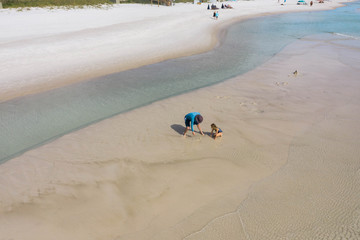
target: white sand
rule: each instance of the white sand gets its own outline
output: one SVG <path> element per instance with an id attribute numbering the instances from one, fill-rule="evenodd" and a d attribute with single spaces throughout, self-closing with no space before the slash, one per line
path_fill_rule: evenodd
<path id="1" fill-rule="evenodd" d="M 172 7 L 133 4 L 129 5 L 118 5 L 111 8 L 99 9 L 52 10 L 48 9 L 14 10 L 4 9 L 0 10 L 0 101 L 27 94 L 39 92 L 78 81 L 147 64 L 161 61 L 165 59 L 197 53 L 207 50 L 216 44 L 215 32 L 226 23 L 245 17 L 278 12 L 331 9 L 340 5 L 338 0 L 319 4 L 315 3 L 313 7 L 296 5 L 296 0 L 289 0 L 285 6 L 281 6 L 276 0 L 257 0 L 251 1 L 230 2 L 235 9 L 220 10 L 220 17 L 218 21 L 212 20 L 212 11 L 207 10 L 207 4 L 198 5 L 190 4 L 177 4 Z"/>
<path id="2" fill-rule="evenodd" d="M 316 36 L 303 39 L 289 46 L 268 62 L 254 71 L 217 85 L 161 101 L 106 120 L 65 136 L 0 165 L 0 239 L 66 239 L 70 240 L 93 239 L 267 239 L 343 237 L 347 239 L 359 239 L 359 208 L 359 137 L 360 131 L 357 120 L 360 116 L 359 81 L 360 68 L 359 41 L 339 36 Z M 224 131 L 224 137 L 215 141 L 208 136 L 189 136 L 184 139 L 180 134 L 183 130 L 183 115 L 190 111 L 199 111 L 204 115 L 203 130 L 208 133 L 211 122 L 216 122 Z M 296 78 L 291 73 L 296 69 L 300 72 Z M 241 2 L 237 4 L 256 4 L 253 2 Z M 159 124 L 158 116 L 163 116 Z"/>

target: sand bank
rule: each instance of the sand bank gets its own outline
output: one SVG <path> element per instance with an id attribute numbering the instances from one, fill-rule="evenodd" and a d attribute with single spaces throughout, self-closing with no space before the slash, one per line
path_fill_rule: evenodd
<path id="1" fill-rule="evenodd" d="M 170 7 L 133 4 L 116 5 L 110 8 L 98 9 L 89 8 L 68 10 L 62 9 L 33 9 L 20 11 L 5 9 L 0 10 L 0 45 L 0 59 L 2 67 L 0 69 L 0 101 L 47 90 L 95 77 L 177 57 L 194 54 L 208 50 L 215 46 L 217 42 L 217 34 L 221 28 L 234 21 L 260 15 L 294 11 L 314 11 L 334 8 L 340 6 L 340 1 L 327 1 L 323 4 L 315 3 L 312 7 L 296 5 L 296 0 L 290 0 L 284 5 L 274 0 L 246 1 L 230 2 L 234 9 L 220 9 L 220 18 L 216 22 L 212 17 L 212 11 L 207 10 L 207 4 L 198 5 L 190 4 L 180 4 Z"/>
<path id="2" fill-rule="evenodd" d="M 120 239 L 253 239 L 322 238 L 329 236 L 344 236 L 348 239 L 359 238 L 359 148 L 359 126 L 360 108 L 359 104 L 360 44 L 359 40 L 334 35 L 306 37 L 287 47 L 267 63 L 255 70 L 226 82 L 152 104 L 98 123 L 67 135 L 0 165 L 0 197 L 1 201 L 0 232 L 7 239 Z M 182 135 L 184 114 L 191 111 L 199 111 L 204 115 L 203 129 L 207 136 L 194 135 L 184 139 Z M 212 121 L 224 130 L 224 138 L 215 141 L 208 136 Z M 292 74 L 295 69 L 299 71 L 297 77 Z"/>

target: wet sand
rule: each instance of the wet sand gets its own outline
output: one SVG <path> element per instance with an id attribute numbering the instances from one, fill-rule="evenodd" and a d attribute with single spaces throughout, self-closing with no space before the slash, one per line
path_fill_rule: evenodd
<path id="1" fill-rule="evenodd" d="M 358 240 L 360 218 L 359 151 L 360 83 L 358 79 L 360 71 L 360 41 L 350 37 L 331 35 L 318 35 L 304 38 L 289 46 L 265 64 L 251 72 L 219 84 L 158 102 L 103 121 L 67 135 L 0 165 L 0 197 L 1 201 L 0 234 L 8 239 L 189 239 L 328 239 L 339 237 Z M 202 127 L 206 135 L 182 136 L 184 115 L 191 111 L 200 111 L 204 117 Z M 209 136 L 210 126 L 214 122 L 225 132 L 221 139 L 214 140 Z"/>

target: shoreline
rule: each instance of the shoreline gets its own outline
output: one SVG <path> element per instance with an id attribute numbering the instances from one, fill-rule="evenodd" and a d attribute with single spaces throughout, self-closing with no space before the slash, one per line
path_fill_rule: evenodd
<path id="1" fill-rule="evenodd" d="M 245 74 L 221 83 L 157 102 L 114 117 L 69 134 L 0 165 L 1 200 L 0 232 L 14 239 L 75 239 L 88 239 L 88 229 L 92 229 L 92 237 L 104 239 L 173 239 L 211 239 L 216 231 L 229 239 L 246 239 L 246 234 L 256 234 L 257 221 L 246 216 L 272 217 L 265 212 L 257 212 L 256 207 L 261 205 L 274 207 L 271 202 L 259 203 L 252 208 L 251 200 L 263 199 L 262 190 L 254 191 L 260 186 L 276 176 L 288 176 L 284 169 L 295 161 L 301 163 L 300 169 L 315 167 L 302 156 L 318 156 L 320 152 L 307 151 L 307 139 L 318 139 L 319 143 L 331 141 L 331 154 L 353 161 L 348 165 L 352 174 L 342 176 L 340 183 L 347 182 L 356 172 L 357 133 L 358 129 L 356 119 L 360 118 L 358 90 L 359 58 L 353 48 L 360 45 L 359 41 L 329 34 L 318 36 L 309 36 L 288 46 L 273 58 L 258 68 Z M 204 115 L 203 130 L 207 136 L 194 135 L 183 139 L 183 114 L 189 111 L 199 111 Z M 307 209 L 307 217 L 315 210 L 301 202 L 309 195 L 320 204 L 329 200 L 321 197 L 330 194 L 334 190 L 330 189 L 317 196 L 317 188 L 302 196 L 298 196 L 298 206 Z M 319 214 L 314 218 L 296 218 L 300 235 L 309 229 L 306 224 L 326 222 L 327 216 Z M 331 179 L 332 171 L 336 171 L 338 158 L 320 159 L 330 171 L 318 170 L 321 178 Z M 213 121 L 224 130 L 224 137 L 215 141 L 209 137 L 209 126 Z M 263 224 L 282 222 L 281 232 L 295 225 L 286 226 L 286 211 L 282 211 L 279 217 Z M 281 191 L 282 206 L 293 206 L 286 199 L 295 193 L 286 189 Z M 326 189 L 333 183 L 320 181 L 313 173 L 307 182 L 318 182 L 320 189 Z M 300 190 L 305 178 L 296 171 L 292 180 Z M 238 227 L 237 212 L 246 220 L 246 233 Z M 326 133 L 316 131 L 326 119 Z M 327 231 L 336 231 L 335 227 L 324 224 L 320 226 Z M 310 58 L 316 63 L 326 61 L 326 65 L 313 64 L 304 60 Z M 349 195 L 347 202 L 353 203 L 358 195 Z M 265 193 L 270 195 L 279 193 L 267 187 Z M 296 77 L 291 74 L 295 65 L 300 72 Z M 295 149 L 299 154 L 289 156 L 289 149 Z M 352 208 L 342 205 L 342 209 L 347 212 Z M 341 142 L 336 141 L 333 136 L 340 136 Z M 160 125 L 157 116 L 163 116 Z M 330 151 L 324 144 L 325 149 L 321 153 Z M 190 101 L 196 96 L 198 102 Z M 281 181 L 276 187 L 286 184 Z M 16 231 L 19 227 L 24 231 Z M 347 124 L 341 124 L 345 119 Z"/>
<path id="2" fill-rule="evenodd" d="M 261 46 L 266 46 L 265 42 L 250 51 L 250 47 L 258 44 L 251 40 L 254 36 L 252 36 L 253 22 L 268 20 L 276 22 L 270 25 L 266 29 L 277 28 L 276 18 L 289 18 L 290 23 L 298 14 L 287 14 L 274 17 L 262 17 L 257 20 L 251 20 L 238 25 L 230 25 L 238 29 L 241 37 L 240 42 L 245 47 L 248 43 L 249 48 L 237 47 L 242 56 L 249 56 L 250 62 L 245 59 L 240 60 L 232 59 L 231 54 L 225 53 L 221 59 L 224 64 L 225 59 L 230 64 L 219 65 L 216 56 L 222 56 L 221 50 L 232 52 L 231 49 L 226 50 L 227 46 L 235 46 L 230 43 L 223 44 L 210 52 L 185 58 L 175 59 L 134 70 L 127 71 L 94 79 L 84 82 L 42 93 L 15 99 L 2 104 L 2 108 L 5 112 L 2 119 L 4 136 L 1 140 L 4 146 L 1 156 L 2 161 L 19 155 L 35 146 L 35 143 L 45 143 L 57 136 L 62 136 L 72 131 L 125 111 L 146 105 L 157 100 L 183 93 L 198 88 L 194 76 L 198 75 L 196 71 L 192 73 L 184 69 L 202 66 L 202 78 L 201 87 L 209 86 L 211 82 L 219 82 L 249 70 L 259 64 L 251 64 L 251 59 L 256 60 L 262 56 L 268 59 L 286 45 L 282 41 L 290 42 L 294 40 L 294 36 L 287 40 L 283 38 L 277 40 L 273 39 L 274 43 L 266 49 L 273 49 L 270 54 L 261 54 Z M 130 89 L 136 89 L 141 81 L 144 94 L 143 98 Z M 222 40 L 226 42 L 231 41 L 238 42 L 229 31 L 230 36 Z M 294 35 L 301 37 L 304 33 L 293 32 L 285 35 L 290 36 Z M 138 79 L 134 81 L 128 81 L 130 91 L 127 92 L 126 79 Z M 233 68 L 237 72 L 225 71 L 225 75 L 221 76 L 222 71 L 227 69 Z M 74 109 L 73 101 L 81 103 L 78 109 Z M 314 14 L 305 13 L 298 15 L 306 17 Z M 263 36 L 256 39 L 267 38 L 266 34 L 258 32 Z M 187 59 L 197 59 L 197 62 L 188 62 Z M 224 28 L 223 35 L 228 35 L 227 28 Z M 172 82 L 173 76 L 177 76 L 178 80 Z M 242 33 L 242 26 L 249 34 Z M 97 84 L 101 84 L 101 88 L 93 87 Z M 107 101 L 105 110 L 103 100 Z M 150 72 L 142 75 L 143 70 Z M 67 121 L 60 121 L 64 116 Z M 45 121 L 51 118 L 56 121 Z M 321 15 L 325 13 L 317 13 L 313 15 Z M 184 62 L 184 68 L 179 63 Z M 20 119 L 15 122 L 11 119 Z M 152 74 L 150 78 L 146 74 Z M 161 91 L 163 87 L 167 91 Z M 114 79 L 108 81 L 109 77 Z M 75 113 L 69 115 L 70 111 Z M 152 68 L 154 73 L 150 73 Z M 51 106 L 61 106 L 55 108 Z M 39 114 L 43 118 L 38 118 Z M 326 15 L 333 12 L 329 11 Z"/>
<path id="3" fill-rule="evenodd" d="M 294 5 L 296 1 L 290 1 L 287 6 L 282 6 L 274 2 L 268 5 L 271 10 L 264 8 L 255 9 L 256 4 L 264 4 L 262 0 L 253 3 L 239 2 L 232 3 L 236 9 L 220 10 L 222 15 L 216 23 L 210 17 L 211 11 L 205 9 L 206 5 L 177 4 L 168 10 L 161 8 L 155 10 L 160 11 L 165 21 L 170 21 L 169 25 L 161 25 L 161 21 L 153 16 L 145 16 L 143 20 L 136 19 L 132 22 L 131 17 L 125 22 L 120 21 L 117 25 L 102 26 L 92 29 L 90 24 L 83 26 L 84 30 L 76 29 L 56 35 L 50 32 L 43 36 L 36 32 L 31 33 L 35 38 L 30 35 L 21 44 L 21 48 L 17 41 L 7 40 L 1 40 L 9 53 L 4 55 L 6 66 L 1 73 L 3 77 L 0 83 L 3 87 L 0 91 L 0 102 L 27 95 L 41 92 L 106 75 L 127 70 L 176 58 L 194 55 L 209 51 L 221 43 L 221 37 L 229 26 L 237 22 L 256 17 L 277 14 L 301 11 L 317 11 L 328 10 L 341 7 L 344 1 L 328 2 L 324 4 L 316 4 L 312 7 Z M 178 15 L 185 16 L 183 26 L 179 31 L 189 31 L 187 36 L 172 30 L 167 34 L 166 39 L 171 39 L 172 43 L 164 42 L 161 47 L 146 45 L 145 41 L 140 41 L 130 37 L 134 44 L 127 47 L 125 38 L 124 46 L 114 45 L 114 49 L 102 46 L 96 55 L 99 60 L 94 60 L 95 55 L 91 53 L 91 46 L 96 38 L 92 39 L 97 32 L 105 31 L 106 34 L 115 34 L 111 28 L 117 31 L 116 35 L 128 37 L 141 30 L 140 22 L 149 21 L 161 26 L 154 30 L 155 34 L 150 33 L 143 30 L 144 34 L 141 38 L 156 42 L 157 36 L 169 28 L 173 29 L 178 26 L 174 25 L 181 20 L 180 16 L 171 16 L 171 12 L 179 10 Z M 89 38 L 84 43 L 88 44 L 84 48 L 69 55 L 69 47 L 74 48 L 66 41 L 70 37 L 79 38 L 79 42 L 84 38 Z M 53 45 L 45 46 L 50 50 L 37 49 L 37 45 L 41 39 L 45 41 L 51 41 Z M 113 8 L 124 16 L 120 5 Z M 148 11 L 149 6 L 136 6 L 143 9 L 138 11 Z M 248 4 L 248 12 L 242 12 L 242 6 Z M 8 26 L 0 26 L 3 31 L 9 31 Z M 71 15 L 81 10 L 72 10 Z M 39 55 L 33 55 L 34 51 L 39 51 Z M 53 54 L 57 55 L 58 61 L 53 58 Z M 29 64 L 27 56 L 33 60 Z M 22 53 L 17 53 L 19 46 Z M 59 15 L 61 19 L 66 12 Z M 44 28 L 52 28 L 45 24 Z M 114 43 L 115 38 L 108 43 Z M 137 51 L 136 46 L 142 46 Z M 132 6 L 127 6 L 131 11 Z M 284 8 L 279 11 L 279 6 Z M 11 22 L 4 19 L 3 22 Z M 124 59 L 119 61 L 122 55 Z M 37 9 L 36 11 L 47 11 Z M 101 12 L 106 10 L 96 10 Z M 129 27 L 134 24 L 134 28 Z"/>

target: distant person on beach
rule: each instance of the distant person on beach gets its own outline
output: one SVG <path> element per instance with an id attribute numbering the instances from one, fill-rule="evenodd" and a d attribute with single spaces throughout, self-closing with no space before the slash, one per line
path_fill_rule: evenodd
<path id="1" fill-rule="evenodd" d="M 213 16 L 214 19 L 216 19 L 216 11 L 214 11 Z"/>
<path id="2" fill-rule="evenodd" d="M 213 123 L 211 125 L 211 134 L 214 139 L 214 140 L 218 137 L 222 137 L 223 131 L 219 128 Z"/>
<path id="3" fill-rule="evenodd" d="M 215 15 L 216 19 L 217 20 L 218 20 L 219 14 L 218 10 Z"/>
<path id="4" fill-rule="evenodd" d="M 196 112 L 193 112 L 189 113 L 184 117 L 186 128 L 183 134 L 185 138 L 186 134 L 186 132 L 191 129 L 193 135 L 195 135 L 195 133 L 193 127 L 194 124 L 197 125 L 197 126 L 199 130 L 201 135 L 204 135 L 203 131 L 201 129 L 200 124 L 203 120 L 203 118 L 200 113 Z"/>

